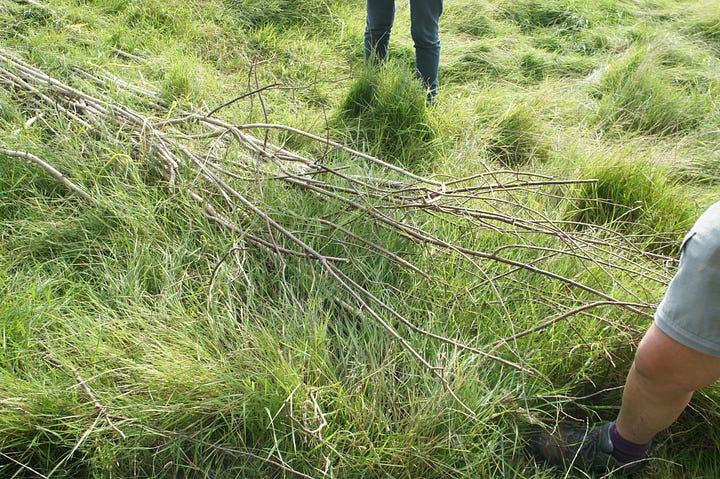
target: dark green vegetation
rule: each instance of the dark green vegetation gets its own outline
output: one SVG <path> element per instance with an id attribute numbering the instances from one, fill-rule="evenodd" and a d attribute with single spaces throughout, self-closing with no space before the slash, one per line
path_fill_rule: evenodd
<path id="1" fill-rule="evenodd" d="M 316 478 L 589 477 L 580 471 L 562 474 L 535 463 L 525 450 L 529 432 L 538 422 L 613 417 L 632 353 L 676 266 L 678 240 L 704 207 L 717 200 L 720 158 L 720 4 L 714 0 L 489 1 L 447 0 L 444 16 L 440 103 L 429 110 L 414 78 L 407 2 L 400 2 L 389 65 L 367 71 L 362 58 L 363 3 L 344 0 L 135 0 L 0 1 L 0 476 L 23 478 L 170 478 L 311 477 Z M 718 388 L 700 393 L 679 423 L 660 437 L 645 478 L 720 477 Z M 86 200 L 32 158 L 48 162 L 91 199 Z"/>

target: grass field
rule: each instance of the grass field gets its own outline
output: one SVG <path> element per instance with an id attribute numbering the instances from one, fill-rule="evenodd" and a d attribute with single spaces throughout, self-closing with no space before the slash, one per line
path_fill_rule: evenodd
<path id="1" fill-rule="evenodd" d="M 0 474 L 9 478 L 522 478 L 533 479 L 598 477 L 578 470 L 562 471 L 536 463 L 526 449 L 539 425 L 613 419 L 633 352 L 677 266 L 679 241 L 698 215 L 718 198 L 720 175 L 720 5 L 717 1 L 623 0 L 446 0 L 441 23 L 442 49 L 439 104 L 429 108 L 415 79 L 408 0 L 400 0 L 388 64 L 367 68 L 363 56 L 364 3 L 341 0 L 51 0 L 0 1 Z M 718 387 L 699 392 L 678 423 L 660 435 L 641 478 L 720 478 Z"/>

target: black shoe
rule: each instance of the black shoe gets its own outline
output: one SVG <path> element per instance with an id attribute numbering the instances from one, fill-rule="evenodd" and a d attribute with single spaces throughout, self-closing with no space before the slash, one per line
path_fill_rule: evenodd
<path id="1" fill-rule="evenodd" d="M 560 425 L 554 434 L 544 430 L 533 439 L 533 453 L 539 458 L 550 463 L 567 467 L 574 466 L 588 471 L 605 472 L 620 470 L 627 472 L 637 469 L 639 462 L 625 463 L 620 462 L 612 456 L 613 446 L 609 434 L 610 423 L 604 423 L 593 427 Z"/>
<path id="2" fill-rule="evenodd" d="M 438 101 L 437 97 L 437 93 L 428 92 L 426 98 L 426 106 L 429 107 L 434 107 L 437 105 Z"/>

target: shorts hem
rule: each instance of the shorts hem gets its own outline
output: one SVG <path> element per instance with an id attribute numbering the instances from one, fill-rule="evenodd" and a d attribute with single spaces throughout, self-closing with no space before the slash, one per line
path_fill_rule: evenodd
<path id="1" fill-rule="evenodd" d="M 696 351 L 716 357 L 720 358 L 720 343 L 714 343 L 709 341 L 705 338 L 700 339 L 694 333 L 687 331 L 680 327 L 665 320 L 659 316 L 655 316 L 655 323 L 657 327 L 674 340 Z"/>

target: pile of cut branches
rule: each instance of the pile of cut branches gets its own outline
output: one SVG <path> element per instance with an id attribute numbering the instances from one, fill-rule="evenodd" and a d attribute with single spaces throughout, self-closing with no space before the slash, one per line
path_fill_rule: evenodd
<path id="1" fill-rule="evenodd" d="M 649 318 L 653 303 L 643 295 L 643 284 L 664 285 L 668 280 L 667 258 L 644 251 L 629 239 L 606 226 L 580 224 L 536 210 L 527 199 L 541 197 L 561 210 L 570 203 L 577 180 L 564 180 L 527 172 L 500 170 L 483 172 L 471 177 L 452 179 L 422 176 L 325 138 L 288 126 L 268 123 L 234 124 L 218 119 L 216 110 L 209 114 L 175 111 L 172 119 L 152 89 L 130 85 L 107 73 L 92 73 L 76 68 L 77 76 L 94 84 L 98 92 L 123 91 L 148 111 L 141 113 L 105 93 L 93 96 L 48 75 L 6 50 L 0 50 L 0 86 L 24 94 L 27 110 L 44 117 L 56 116 L 116 142 L 121 138 L 133 146 L 149 169 L 160 164 L 167 189 L 185 194 L 198 203 L 198 212 L 221 227 L 234 231 L 244 244 L 263 249 L 280 258 L 304 258 L 346 294 L 337 303 L 357 316 L 377 322 L 446 387 L 468 415 L 474 414 L 454 393 L 442 370 L 413 345 L 412 335 L 424 335 L 469 354 L 474 354 L 530 374 L 532 366 L 509 360 L 502 348 L 518 344 L 516 340 L 578 315 L 591 315 L 594 308 L 615 306 Z M 470 294 L 481 287 L 496 291 L 499 304 L 508 283 L 522 289 L 526 275 L 541 276 L 547 284 L 561 285 L 563 297 L 549 297 L 557 286 L 534 292 L 540 302 L 553 305 L 555 315 L 538 319 L 535 325 L 489 344 L 469 344 L 421 327 L 376 294 L 361 278 L 353 258 L 326 254 L 301 231 L 286 223 L 288 215 L 277 215 L 263 204 L 263 190 L 272 184 L 281 184 L 332 205 L 346 216 L 391 233 L 427 251 L 432 264 L 450 264 L 469 279 L 461 294 Z M 445 288 L 448 283 L 425 263 L 356 233 L 337 217 L 303 218 L 308 228 L 383 258 L 430 288 Z M 95 204 L 103 203 L 33 152 L 12 150 L 1 145 L 0 156 L 36 163 L 84 199 Z M 282 137 L 300 137 L 317 155 L 300 154 L 275 143 Z M 484 231 L 506 239 L 492 250 L 480 250 L 472 240 Z M 575 263 L 589 274 L 571 278 L 553 270 L 553 265 L 565 259 Z M 470 232 L 466 237 L 448 237 L 434 224 L 449 222 L 458 230 Z M 610 285 L 626 297 L 620 299 L 600 285 Z"/>

